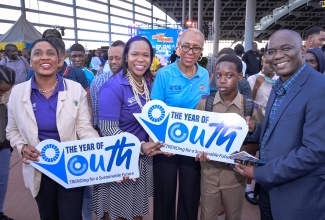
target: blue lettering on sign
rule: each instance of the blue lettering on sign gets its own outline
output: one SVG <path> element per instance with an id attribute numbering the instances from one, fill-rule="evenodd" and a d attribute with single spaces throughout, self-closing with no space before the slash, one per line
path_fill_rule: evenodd
<path id="1" fill-rule="evenodd" d="M 202 147 L 209 148 L 216 138 L 215 144 L 220 146 L 228 141 L 225 151 L 228 153 L 232 145 L 237 136 L 237 132 L 235 131 L 228 132 L 229 129 L 242 130 L 242 127 L 238 126 L 229 125 L 225 125 L 223 122 L 219 123 L 210 123 L 209 126 L 211 127 L 215 127 L 215 129 L 211 136 L 208 140 L 204 146 L 205 133 L 207 132 L 203 128 L 201 132 L 196 139 L 198 131 L 198 126 L 194 126 L 190 132 L 189 131 L 186 125 L 180 122 L 178 122 L 171 125 L 168 130 L 168 135 L 171 140 L 175 143 L 181 143 L 185 141 L 189 137 L 190 143 L 195 144 L 199 141 L 199 142 Z M 217 135 L 219 137 L 216 139 Z"/>
<path id="2" fill-rule="evenodd" d="M 108 172 L 111 171 L 112 166 L 115 158 L 116 153 L 117 153 L 116 160 L 116 166 L 120 166 L 124 161 L 126 158 L 126 168 L 129 169 L 131 159 L 132 151 L 131 149 L 127 149 L 123 155 L 122 154 L 123 148 L 135 146 L 135 144 L 134 143 L 128 144 L 126 144 L 126 139 L 127 138 L 123 137 L 121 143 L 118 139 L 115 144 L 116 145 L 106 147 L 105 150 L 106 151 L 112 150 L 112 154 L 108 165 L 107 170 Z"/>
<path id="3" fill-rule="evenodd" d="M 125 159 L 126 161 L 126 168 L 129 169 L 131 160 L 132 150 L 131 149 L 127 149 L 123 155 L 122 153 L 124 148 L 127 147 L 131 147 L 136 145 L 134 143 L 128 144 L 126 144 L 126 138 L 124 137 L 123 136 L 122 141 L 118 140 L 116 141 L 115 145 L 106 147 L 105 150 L 106 151 L 112 150 L 112 153 L 106 169 L 105 170 L 104 156 L 100 154 L 99 161 L 96 165 L 96 154 L 92 154 L 90 158 L 90 170 L 94 172 L 97 172 L 100 168 L 103 172 L 104 171 L 110 172 L 112 168 L 115 158 L 116 158 L 116 166 L 121 166 Z"/>
<path id="4" fill-rule="evenodd" d="M 228 135 L 224 135 L 227 133 L 228 129 L 233 129 L 242 130 L 242 127 L 238 126 L 231 126 L 233 125 L 227 126 L 223 124 L 225 123 L 221 122 L 222 123 L 210 123 L 209 126 L 212 127 L 216 127 L 216 128 L 212 135 L 204 147 L 209 148 L 214 139 L 216 138 L 219 133 L 221 133 L 216 141 L 216 145 L 220 146 L 221 145 L 225 143 L 225 142 L 229 140 L 229 141 L 226 146 L 226 152 L 230 152 L 229 151 L 237 135 L 238 134 L 234 131 L 230 132 Z"/>
<path id="5" fill-rule="evenodd" d="M 124 148 L 136 146 L 134 143 L 126 144 L 126 137 L 123 137 L 122 140 L 117 140 L 115 145 L 109 146 L 105 148 L 105 151 L 113 151 L 108 162 L 106 169 L 105 168 L 105 163 L 104 156 L 100 155 L 98 163 L 96 165 L 96 154 L 91 154 L 89 164 L 86 158 L 80 155 L 77 155 L 70 158 L 67 165 L 69 172 L 73 175 L 78 176 L 82 175 L 90 168 L 91 171 L 96 172 L 100 169 L 104 171 L 110 172 L 115 160 L 116 162 L 116 166 L 121 166 L 126 159 L 126 169 L 129 169 L 131 160 L 132 150 L 128 149 L 123 153 Z"/>

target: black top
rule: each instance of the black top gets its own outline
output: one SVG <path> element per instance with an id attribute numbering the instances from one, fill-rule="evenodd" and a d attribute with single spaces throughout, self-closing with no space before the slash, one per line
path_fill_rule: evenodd
<path id="1" fill-rule="evenodd" d="M 246 71 L 245 74 L 247 74 L 247 77 L 252 75 L 256 74 L 261 71 L 262 67 L 262 56 L 257 52 L 253 52 L 252 50 L 248 50 L 243 56 L 242 59 L 247 65 Z"/>

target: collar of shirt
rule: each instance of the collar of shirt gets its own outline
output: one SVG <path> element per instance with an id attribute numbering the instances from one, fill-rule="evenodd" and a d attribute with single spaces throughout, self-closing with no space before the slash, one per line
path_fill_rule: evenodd
<path id="1" fill-rule="evenodd" d="M 20 59 L 20 57 L 18 55 L 17 58 L 18 59 L 12 60 L 8 57 L 4 58 L 8 61 L 6 62 L 13 62 L 21 60 Z"/>
<path id="2" fill-rule="evenodd" d="M 180 70 L 178 66 L 178 62 L 180 62 L 180 60 L 175 61 L 174 63 L 170 64 L 172 68 L 173 71 L 172 72 L 173 77 L 184 77 L 184 75 L 181 70 Z M 204 72 L 202 71 L 200 71 L 200 67 L 198 63 L 196 61 L 195 65 L 199 68 L 197 68 L 197 71 L 193 78 L 196 77 L 200 77 L 200 78 L 204 76 Z"/>
<path id="3" fill-rule="evenodd" d="M 58 84 L 53 94 L 53 95 L 60 91 L 64 91 L 65 89 L 63 81 L 63 77 L 61 76 L 57 73 L 56 74 L 58 78 Z M 36 84 L 35 80 L 35 76 L 34 74 L 31 80 L 31 86 L 32 90 L 37 90 L 39 93 L 39 90 Z"/>
<path id="4" fill-rule="evenodd" d="M 64 73 L 67 67 L 68 66 L 66 62 L 64 62 L 64 64 L 62 68 L 58 73 L 61 77 Z"/>
<path id="5" fill-rule="evenodd" d="M 288 93 L 294 84 L 301 74 L 306 65 L 306 63 L 304 63 L 287 81 L 283 82 L 280 76 L 278 79 L 275 83 L 273 87 L 274 90 L 277 95 L 282 95 Z"/>
<path id="6" fill-rule="evenodd" d="M 236 105 L 238 109 L 241 109 L 242 105 L 242 96 L 238 91 L 237 94 L 233 101 L 232 102 L 229 106 L 234 104 L 235 105 Z M 217 92 L 215 96 L 215 98 L 213 104 L 214 105 L 221 102 L 223 105 L 223 101 L 222 100 L 219 92 Z"/>

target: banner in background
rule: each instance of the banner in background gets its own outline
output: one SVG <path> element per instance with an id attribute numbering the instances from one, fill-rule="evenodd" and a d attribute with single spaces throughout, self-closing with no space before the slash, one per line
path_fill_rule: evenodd
<path id="1" fill-rule="evenodd" d="M 140 143 L 137 137 L 129 133 L 125 132 L 114 136 L 74 141 L 66 142 L 58 142 L 52 139 L 45 140 L 39 143 L 36 147 L 42 154 L 39 158 L 38 162 L 29 161 L 31 165 L 61 185 L 66 188 L 70 188 L 91 185 L 122 180 L 124 176 L 129 176 L 130 179 L 139 177 L 139 164 Z"/>
<path id="2" fill-rule="evenodd" d="M 156 53 L 157 58 L 159 59 L 162 66 L 165 66 L 169 64 L 169 59 L 175 48 L 178 37 L 185 30 L 181 29 L 138 29 L 137 31 L 137 35 L 146 37 L 151 43 Z"/>

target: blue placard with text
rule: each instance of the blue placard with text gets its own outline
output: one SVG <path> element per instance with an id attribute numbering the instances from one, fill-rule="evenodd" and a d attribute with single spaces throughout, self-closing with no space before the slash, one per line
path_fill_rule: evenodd
<path id="1" fill-rule="evenodd" d="M 229 157 L 232 152 L 239 151 L 248 131 L 248 127 L 245 120 L 239 115 L 234 113 L 218 113 L 173 107 L 167 106 L 164 102 L 157 100 L 152 100 L 145 105 L 141 113 L 134 113 L 134 116 L 155 142 L 161 141 L 167 144 L 160 150 L 172 153 L 177 154 L 195 157 L 197 153 L 203 151 L 208 152 L 208 156 L 212 160 L 230 163 L 235 163 Z"/>
<path id="2" fill-rule="evenodd" d="M 122 180 L 124 176 L 128 176 L 131 178 L 135 178 L 139 177 L 139 164 L 140 143 L 137 137 L 132 134 L 126 132 L 113 136 L 66 142 L 58 142 L 55 140 L 49 139 L 41 142 L 35 147 L 43 154 L 39 158 L 38 162 L 29 161 L 31 165 L 61 185 L 66 188 L 70 188 L 103 183 Z"/>

